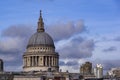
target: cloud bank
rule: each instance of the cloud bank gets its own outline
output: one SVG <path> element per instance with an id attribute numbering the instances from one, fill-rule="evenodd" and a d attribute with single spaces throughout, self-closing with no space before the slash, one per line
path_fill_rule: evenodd
<path id="1" fill-rule="evenodd" d="M 92 52 L 94 49 L 94 41 L 92 40 L 85 40 L 79 37 L 74 39 L 73 39 L 67 43 L 63 45 L 63 47 L 58 50 L 59 54 L 60 54 L 60 58 L 67 58 L 76 59 L 77 57 L 77 59 L 81 58 L 85 58 L 90 57 L 92 56 Z"/>
<path id="2" fill-rule="evenodd" d="M 57 44 L 57 51 L 59 52 L 60 58 L 63 60 L 59 62 L 59 64 L 63 70 L 66 70 L 68 67 L 73 70 L 77 71 L 79 68 L 81 64 L 80 59 L 83 59 L 87 61 L 86 58 L 88 58 L 92 57 L 95 46 L 95 43 L 93 39 L 87 39 L 80 36 L 81 33 L 86 31 L 86 27 L 85 27 L 83 22 L 82 21 L 79 21 L 75 22 L 69 22 L 57 24 L 55 24 L 47 26 L 46 32 L 50 33 L 50 34 L 53 38 L 55 40 L 55 44 Z M 17 71 L 18 70 L 22 70 L 22 56 L 25 50 L 29 39 L 32 34 L 36 32 L 35 28 L 32 27 L 34 26 L 19 25 L 15 25 L 9 27 L 3 31 L 2 31 L 1 35 L 0 44 L 0 58 L 2 58 L 5 62 L 5 69 L 8 70 L 13 70 Z M 115 67 L 120 66 L 117 62 L 120 60 L 96 60 L 94 61 L 90 61 L 94 64 L 100 63 L 103 64 L 105 70 L 107 70 L 111 68 L 111 67 Z M 109 47 L 102 50 L 105 52 L 116 51 L 117 49 L 116 47 L 112 46 Z M 119 41 L 119 37 L 118 37 L 113 40 L 115 41 Z M 65 59 L 71 60 L 66 62 Z M 58 46 L 59 45 L 61 46 Z"/>
<path id="3" fill-rule="evenodd" d="M 1 35 L 0 44 L 0 58 L 2 58 L 4 62 L 5 66 L 4 64 L 6 70 L 10 70 L 9 68 L 12 67 L 14 68 L 12 69 L 11 70 L 17 70 L 17 66 L 18 67 L 22 65 L 22 55 L 24 52 L 26 48 L 27 43 L 30 36 L 33 32 L 32 28 L 29 26 L 29 27 L 25 25 L 13 25 L 15 26 L 11 26 L 6 29 L 2 31 Z"/>
<path id="4" fill-rule="evenodd" d="M 112 46 L 108 48 L 103 50 L 103 52 L 107 52 L 116 51 L 118 49 L 116 47 Z"/>
<path id="5" fill-rule="evenodd" d="M 67 39 L 73 36 L 81 33 L 85 31 L 86 29 L 86 28 L 82 20 L 79 20 L 75 22 L 71 21 L 69 21 L 65 23 L 58 23 L 51 25 L 48 27 L 47 28 L 47 32 L 52 36 L 55 41 L 62 40 L 63 39 Z"/>

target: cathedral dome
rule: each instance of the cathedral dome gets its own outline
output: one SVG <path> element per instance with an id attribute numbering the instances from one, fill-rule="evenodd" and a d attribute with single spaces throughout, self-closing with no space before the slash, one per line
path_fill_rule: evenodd
<path id="1" fill-rule="evenodd" d="M 24 65 L 23 67 L 24 71 L 48 71 L 49 67 L 50 67 L 52 71 L 58 71 L 59 69 L 59 55 L 56 51 L 55 53 L 55 48 L 54 43 L 52 38 L 49 34 L 45 32 L 43 19 L 42 16 L 41 12 L 40 10 L 40 15 L 38 23 L 37 32 L 32 35 L 29 40 L 28 43 L 26 51 L 23 56 Z"/>
<path id="2" fill-rule="evenodd" d="M 41 12 L 40 13 L 40 17 L 38 23 L 38 25 L 37 32 L 33 34 L 29 40 L 28 45 L 27 47 L 31 46 L 31 47 L 43 45 L 41 46 L 49 46 L 54 47 L 54 43 L 52 38 L 50 37 L 52 36 L 48 36 L 50 35 L 46 33 L 44 29 L 44 24 Z"/>
<path id="3" fill-rule="evenodd" d="M 30 46 L 40 46 L 38 45 L 49 46 L 54 47 L 54 43 L 53 40 L 50 35 L 45 32 L 37 32 L 33 34 L 29 40 L 28 44 L 28 48 Z"/>

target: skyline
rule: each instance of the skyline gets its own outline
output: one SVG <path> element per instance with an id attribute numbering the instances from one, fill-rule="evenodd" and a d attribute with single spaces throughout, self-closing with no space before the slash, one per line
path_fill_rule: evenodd
<path id="1" fill-rule="evenodd" d="M 17 0 L 6 1 L 2 0 L 0 4 L 1 5 L 0 10 L 1 15 L 0 18 L 0 58 L 4 60 L 5 62 L 5 69 L 8 70 L 22 70 L 22 56 L 28 42 L 29 37 L 34 33 L 36 32 L 39 15 L 40 10 L 42 10 L 43 19 L 45 24 L 46 32 L 50 34 L 54 40 L 55 41 L 56 51 L 59 52 L 60 58 L 60 69 L 61 69 L 65 70 L 69 68 L 73 72 L 79 71 L 80 66 L 83 62 L 88 61 L 92 62 L 94 66 L 97 62 L 98 63 L 102 64 L 105 69 L 106 70 L 107 70 L 112 67 L 120 67 L 119 61 L 120 61 L 119 57 L 120 53 L 120 31 L 119 33 L 120 27 L 120 5 L 119 7 L 120 1 L 118 0 L 103 0 L 99 1 L 93 0 L 90 2 L 87 0 L 82 0 L 78 1 L 78 0 L 73 1 L 56 0 L 30 0 L 32 1 L 24 0 L 15 1 Z"/>

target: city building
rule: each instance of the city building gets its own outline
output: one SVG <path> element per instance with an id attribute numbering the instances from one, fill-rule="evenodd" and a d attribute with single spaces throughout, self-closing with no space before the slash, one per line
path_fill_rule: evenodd
<path id="1" fill-rule="evenodd" d="M 84 80 L 92 80 L 96 79 L 95 75 L 93 74 L 92 67 L 92 63 L 90 62 L 86 62 L 80 66 L 80 73 L 83 77 Z"/>
<path id="2" fill-rule="evenodd" d="M 92 63 L 88 62 L 84 62 L 86 63 L 81 65 L 83 66 L 80 67 L 80 73 L 84 75 L 88 75 L 92 74 Z"/>
<path id="3" fill-rule="evenodd" d="M 119 77 L 120 79 L 120 67 L 116 68 L 112 68 L 110 69 L 112 70 L 108 71 L 108 75 L 112 77 Z"/>
<path id="4" fill-rule="evenodd" d="M 4 68 L 3 70 L 3 66 L 4 64 L 2 59 L 0 59 L 0 72 L 3 72 Z"/>
<path id="5" fill-rule="evenodd" d="M 96 78 L 103 78 L 103 66 L 101 64 L 97 64 L 95 68 L 94 69 L 94 74 Z"/>
<path id="6" fill-rule="evenodd" d="M 103 78 L 103 66 L 101 64 L 97 64 L 95 68 L 92 68 L 92 63 L 90 62 L 85 62 L 85 63 L 81 65 L 80 70 L 80 74 L 83 75 L 84 79 L 87 80 L 102 80 Z"/>

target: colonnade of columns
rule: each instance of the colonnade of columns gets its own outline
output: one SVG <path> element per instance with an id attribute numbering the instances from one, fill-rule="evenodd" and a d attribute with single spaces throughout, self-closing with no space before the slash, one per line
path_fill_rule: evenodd
<path id="1" fill-rule="evenodd" d="M 58 65 L 59 61 L 57 60 L 59 60 L 57 56 L 28 56 L 24 57 L 24 67 L 28 67 L 37 66 L 58 66 L 59 64 Z"/>

